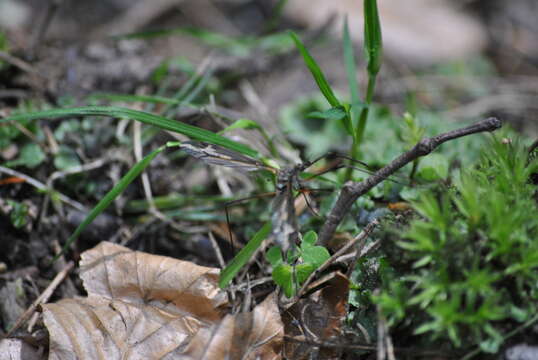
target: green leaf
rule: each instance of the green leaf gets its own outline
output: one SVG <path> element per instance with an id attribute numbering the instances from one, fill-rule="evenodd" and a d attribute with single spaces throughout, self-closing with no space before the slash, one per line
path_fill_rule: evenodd
<path id="1" fill-rule="evenodd" d="M 490 338 L 481 342 L 480 347 L 481 350 L 487 353 L 497 353 L 500 347 L 504 341 L 502 334 L 498 331 L 490 324 L 485 324 L 484 329 L 486 333 L 490 336 Z"/>
<path id="2" fill-rule="evenodd" d="M 156 156 L 166 148 L 166 146 L 162 146 L 153 151 L 132 167 L 120 180 L 98 203 L 90 212 L 80 225 L 76 229 L 73 234 L 69 237 L 61 251 L 52 261 L 56 261 L 59 256 L 64 253 L 90 223 L 109 206 L 116 197 L 125 190 L 130 183 L 145 169 Z"/>
<path id="3" fill-rule="evenodd" d="M 530 316 L 529 312 L 524 309 L 512 304 L 509 308 L 510 316 L 510 317 L 519 322 L 523 322 L 529 318 L 530 318 Z"/>
<path id="4" fill-rule="evenodd" d="M 272 227 L 271 222 L 267 221 L 262 227 L 232 260 L 228 266 L 221 271 L 219 281 L 219 288 L 225 288 L 239 271 L 249 260 L 253 256 L 254 252 L 258 249 L 264 239 L 270 234 Z"/>
<path id="5" fill-rule="evenodd" d="M 315 231 L 311 230 L 307 232 L 303 237 L 301 246 L 304 246 L 302 245 L 306 244 L 314 246 L 317 241 L 317 235 Z"/>
<path id="6" fill-rule="evenodd" d="M 433 258 L 431 255 L 426 255 L 414 263 L 413 264 L 413 268 L 417 268 L 422 267 L 432 262 Z"/>
<path id="7" fill-rule="evenodd" d="M 344 119 L 347 115 L 345 111 L 342 106 L 338 106 L 340 107 L 334 107 L 325 111 L 316 111 L 308 113 L 307 116 L 311 118 L 323 119 L 332 120 L 340 120 Z"/>
<path id="8" fill-rule="evenodd" d="M 255 129 L 263 131 L 263 129 L 259 124 L 252 120 L 243 118 L 237 120 L 233 123 L 224 129 L 219 132 L 219 134 L 220 134 L 236 129 L 245 129 L 249 130 L 251 129 Z"/>
<path id="9" fill-rule="evenodd" d="M 289 298 L 293 296 L 295 292 L 295 288 L 293 280 L 293 271 L 294 271 L 292 266 L 288 264 L 282 264 L 273 269 L 272 277 L 276 284 L 282 287 L 285 295 Z"/>
<path id="10" fill-rule="evenodd" d="M 382 37 L 381 28 L 376 0 L 364 0 L 364 32 L 365 36 L 364 41 L 366 57 L 368 62 L 367 69 L 370 77 L 375 76 L 379 71 L 382 61 Z"/>
<path id="11" fill-rule="evenodd" d="M 266 258 L 273 267 L 275 267 L 283 263 L 281 248 L 277 246 L 272 246 L 267 252 L 265 256 L 266 256 Z"/>
<path id="12" fill-rule="evenodd" d="M 71 133 L 72 134 L 81 131 L 81 125 L 79 120 L 73 119 L 72 120 L 62 121 L 60 125 L 54 130 L 54 135 L 55 139 L 59 142 L 63 142 L 67 134 Z"/>
<path id="13" fill-rule="evenodd" d="M 75 151 L 65 145 L 61 145 L 58 152 L 54 158 L 54 166 L 59 170 L 66 170 L 80 165 L 79 159 Z"/>
<path id="14" fill-rule="evenodd" d="M 29 168 L 34 168 L 41 164 L 45 159 L 45 155 L 38 144 L 34 143 L 30 143 L 23 146 L 21 150 L 20 154 L 18 158 L 14 160 L 6 162 L 4 166 L 8 167 L 25 166 Z"/>
<path id="15" fill-rule="evenodd" d="M 12 207 L 9 214 L 10 220 L 13 226 L 18 229 L 21 228 L 27 224 L 29 219 L 28 216 L 29 206 L 23 203 L 11 200 L 7 200 L 7 204 Z"/>
<path id="16" fill-rule="evenodd" d="M 437 180 L 444 179 L 448 176 L 448 169 L 449 171 L 448 161 L 446 157 L 442 155 L 433 153 L 421 159 L 420 166 L 417 175 L 423 179 L 429 181 L 433 181 Z"/>
<path id="17" fill-rule="evenodd" d="M 312 75 L 318 86 L 320 90 L 327 100 L 332 107 L 337 107 L 341 105 L 339 101 L 334 94 L 332 89 L 326 79 L 320 68 L 314 59 L 307 50 L 302 42 L 299 38 L 294 32 L 290 31 L 289 33 L 291 37 L 294 41 Z"/>
<path id="18" fill-rule="evenodd" d="M 297 265 L 295 269 L 296 273 L 297 279 L 298 284 L 303 284 L 307 279 L 317 268 L 318 267 L 313 264 L 309 263 L 304 263 L 306 264 L 301 264 Z"/>
<path id="19" fill-rule="evenodd" d="M 158 115 L 126 108 L 116 107 L 94 106 L 87 107 L 56 109 L 48 110 L 15 115 L 0 119 L 0 123 L 12 121 L 30 120 L 44 118 L 57 118 L 73 116 L 106 116 L 132 119 L 167 130 L 183 134 L 197 140 L 219 145 L 252 157 L 258 157 L 258 152 L 247 146 L 225 138 L 207 130 L 163 117 Z"/>
<path id="20" fill-rule="evenodd" d="M 316 268 L 320 267 L 328 258 L 329 260 L 330 255 L 327 249 L 322 246 L 308 246 L 302 249 L 302 258 L 305 263 L 312 264 Z"/>

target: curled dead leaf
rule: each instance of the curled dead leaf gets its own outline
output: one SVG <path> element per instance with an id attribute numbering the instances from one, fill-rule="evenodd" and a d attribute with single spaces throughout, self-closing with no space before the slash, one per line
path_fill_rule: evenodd
<path id="1" fill-rule="evenodd" d="M 50 334 L 50 350 L 49 359 L 224 359 L 278 359 L 283 337 L 283 329 L 275 297 L 271 295 L 251 312 L 225 316 L 225 307 L 228 303 L 226 293 L 218 288 L 218 269 L 199 266 L 192 263 L 133 251 L 115 244 L 105 242 L 82 254 L 80 276 L 88 293 L 87 298 L 61 300 L 57 303 L 43 305 L 44 320 Z"/>

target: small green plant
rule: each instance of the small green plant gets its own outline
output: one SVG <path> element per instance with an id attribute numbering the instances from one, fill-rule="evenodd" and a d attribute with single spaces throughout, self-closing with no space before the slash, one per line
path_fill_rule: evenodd
<path id="1" fill-rule="evenodd" d="M 315 245 L 317 239 L 317 235 L 314 231 L 310 231 L 304 235 L 299 247 L 294 251 L 289 250 L 286 261 L 282 258 L 281 248 L 274 246 L 266 253 L 266 258 L 273 268 L 272 277 L 276 284 L 282 287 L 286 296 L 291 298 L 297 291 L 299 286 L 303 284 L 312 272 L 322 265 L 330 256 L 329 252 L 324 247 Z M 289 265 L 296 262 L 299 263 L 296 265 Z"/>
<path id="2" fill-rule="evenodd" d="M 523 323 L 535 319 L 538 308 L 538 220 L 538 207 L 533 197 L 535 186 L 529 183 L 529 176 L 538 169 L 537 160 L 528 164 L 527 153 L 519 143 L 511 144 L 495 140 L 484 153 L 477 168 L 464 170 L 452 190 L 441 194 L 431 191 L 426 192 L 413 204 L 421 217 L 413 221 L 401 240 L 396 243 L 405 253 L 389 256 L 389 270 L 384 271 L 381 294 L 372 298 L 380 305 L 392 325 L 411 326 L 415 335 L 426 334 L 436 340 L 449 339 L 455 348 L 464 349 L 479 344 L 481 351 L 496 352 L 507 336 L 502 327 L 508 322 Z"/>
<path id="3" fill-rule="evenodd" d="M 34 143 L 27 143 L 21 147 L 19 155 L 16 159 L 9 161 L 4 164 L 5 166 L 10 167 L 24 166 L 30 168 L 34 168 L 40 165 L 46 158 L 45 154 L 41 149 L 39 145 Z"/>
<path id="4" fill-rule="evenodd" d="M 367 121 L 374 94 L 376 79 L 382 64 L 382 35 L 376 0 L 364 0 L 364 31 L 365 39 L 364 43 L 367 62 L 368 82 L 366 96 L 364 101 L 360 101 L 353 47 L 346 18 L 344 26 L 344 57 L 351 98 L 351 103 L 347 103 L 338 99 L 319 66 L 296 34 L 289 32 L 318 86 L 331 108 L 324 112 L 317 112 L 313 115 L 319 118 L 342 121 L 343 126 L 352 140 L 352 145 L 349 153 L 352 158 L 361 159 L 360 148 L 363 141 Z M 350 178 L 352 174 L 350 168 L 346 177 Z"/>
<path id="5" fill-rule="evenodd" d="M 18 229 L 24 227 L 29 221 L 29 205 L 17 201 L 11 200 L 7 200 L 7 204 L 10 208 L 10 220 L 13 226 Z"/>

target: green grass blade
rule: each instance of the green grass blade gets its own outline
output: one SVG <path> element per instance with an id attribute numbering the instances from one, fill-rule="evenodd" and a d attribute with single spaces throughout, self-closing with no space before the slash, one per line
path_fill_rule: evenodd
<path id="1" fill-rule="evenodd" d="M 153 104 L 157 104 L 180 105 L 189 107 L 191 106 L 195 107 L 195 105 L 189 104 L 182 101 L 166 97 L 149 95 L 136 95 L 124 94 L 102 93 L 98 93 L 90 95 L 86 98 L 90 100 L 93 99 L 103 99 L 112 101 L 135 102 L 141 102 Z"/>
<path id="2" fill-rule="evenodd" d="M 181 100 L 189 93 L 193 90 L 198 82 L 199 82 L 202 75 L 196 72 L 189 77 L 189 78 L 181 88 L 175 93 L 173 98 L 179 100 Z"/>
<path id="3" fill-rule="evenodd" d="M 149 39 L 168 36 L 174 35 L 182 33 L 182 29 L 174 28 L 176 29 L 171 29 L 151 30 L 139 32 L 124 34 L 112 36 L 112 39 L 120 40 L 123 39 Z"/>
<path id="4" fill-rule="evenodd" d="M 362 103 L 359 96 L 359 87 L 357 79 L 357 74 L 356 63 L 353 46 L 350 35 L 347 16 L 344 24 L 343 35 L 343 47 L 345 67 L 351 98 L 351 103 L 352 105 L 350 110 L 351 118 L 351 123 L 353 124 L 353 128 L 357 126 L 359 112 L 354 105 Z"/>
<path id="5" fill-rule="evenodd" d="M 178 99 L 188 103 L 193 101 L 200 93 L 203 89 L 204 90 L 211 77 L 213 73 L 213 70 L 210 66 L 203 74 L 199 75 L 197 80 L 193 89 L 186 94 L 180 96 L 178 93 Z"/>
<path id="6" fill-rule="evenodd" d="M 347 17 L 346 17 L 344 25 L 343 38 L 343 46 L 345 67 L 346 73 L 348 80 L 351 99 L 352 104 L 360 103 L 361 101 L 359 95 L 359 87 L 357 79 L 356 61 L 353 46 L 350 35 Z"/>
<path id="7" fill-rule="evenodd" d="M 255 251 L 259 248 L 263 240 L 270 234 L 272 227 L 271 221 L 267 221 L 262 227 L 252 238 L 241 250 L 234 258 L 226 268 L 222 270 L 220 274 L 219 285 L 220 288 L 224 288 L 230 283 L 233 278 L 239 271 L 249 260 L 253 255 Z"/>
<path id="8" fill-rule="evenodd" d="M 119 194 L 123 192 L 126 188 L 149 164 L 156 156 L 166 148 L 166 146 L 162 146 L 149 154 L 131 168 L 120 180 L 98 203 L 90 212 L 80 225 L 76 229 L 73 234 L 69 237 L 62 250 L 54 259 L 54 261 L 69 248 L 71 244 L 75 241 L 85 228 L 100 214 L 104 211 Z"/>
<path id="9" fill-rule="evenodd" d="M 106 116 L 132 119 L 167 130 L 183 134 L 197 140 L 219 145 L 224 147 L 252 157 L 259 157 L 258 152 L 245 145 L 233 141 L 204 129 L 169 119 L 158 115 L 126 108 L 117 107 L 95 106 L 85 107 L 56 109 L 13 115 L 0 120 L 0 123 L 14 121 L 30 120 L 44 118 L 56 118 L 74 116 Z"/>
<path id="10" fill-rule="evenodd" d="M 332 107 L 337 107 L 341 105 L 339 101 L 334 94 L 330 86 L 320 68 L 314 59 L 307 50 L 302 42 L 299 38 L 294 32 L 290 31 L 289 33 L 295 43 L 312 75 L 318 86 L 320 90 L 327 100 Z"/>
<path id="11" fill-rule="evenodd" d="M 370 78 L 378 73 L 381 66 L 382 58 L 382 37 L 381 28 L 377 5 L 377 0 L 364 0 L 364 36 L 365 34 L 364 42 L 366 55 L 368 63 L 367 67 Z"/>

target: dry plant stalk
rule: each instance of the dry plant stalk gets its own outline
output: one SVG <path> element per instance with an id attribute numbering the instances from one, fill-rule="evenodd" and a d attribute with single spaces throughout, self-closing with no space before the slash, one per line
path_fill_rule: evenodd
<path id="1" fill-rule="evenodd" d="M 401 168 L 416 159 L 429 154 L 440 145 L 448 141 L 473 134 L 483 132 L 489 132 L 497 130 L 502 126 L 502 122 L 496 118 L 491 117 L 469 126 L 444 133 L 438 135 L 430 138 L 425 138 L 421 140 L 410 150 L 401 155 L 386 166 L 377 171 L 365 180 L 361 182 L 354 182 L 350 181 L 344 184 L 339 196 L 319 234 L 318 243 L 324 246 L 327 246 L 335 232 L 337 227 L 345 216 L 349 211 L 353 203 L 360 197 Z"/>

